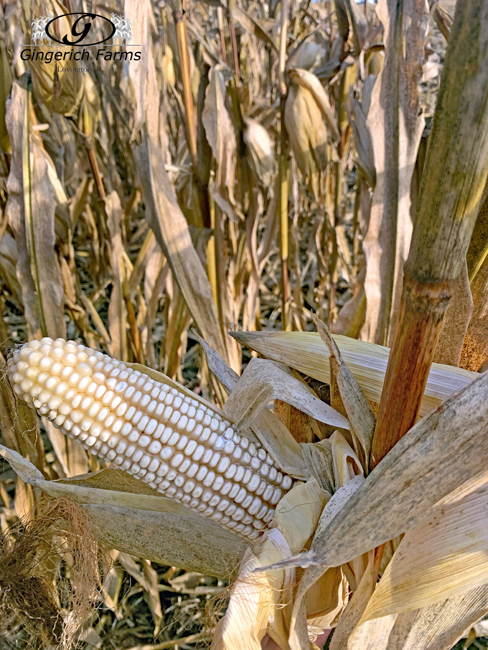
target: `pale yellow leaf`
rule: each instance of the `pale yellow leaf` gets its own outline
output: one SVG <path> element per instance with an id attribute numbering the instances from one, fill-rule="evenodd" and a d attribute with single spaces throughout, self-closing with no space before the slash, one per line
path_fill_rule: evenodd
<path id="1" fill-rule="evenodd" d="M 404 537 L 387 568 L 363 616 L 363 621 L 391 614 L 429 606 L 443 599 L 453 597 L 482 585 L 488 581 L 488 486 L 484 486 L 453 504 L 440 506 L 432 509 L 430 517 L 420 525 L 409 530 Z"/>
<path id="2" fill-rule="evenodd" d="M 426 608 L 402 613 L 398 615 L 388 640 L 388 650 L 451 650 L 457 641 L 483 616 L 488 612 L 488 586 L 484 585 L 452 598 L 443 600 Z M 485 635 L 480 631 L 479 636 Z"/>
<path id="3" fill-rule="evenodd" d="M 265 331 L 261 332 L 228 332 L 242 344 L 260 353 L 267 358 L 278 361 L 325 383 L 330 383 L 329 360 L 330 354 L 317 332 L 292 332 Z M 389 354 L 389 348 L 339 335 L 332 335 L 345 362 L 355 377 L 368 400 L 379 403 L 383 386 Z M 424 415 L 456 391 L 464 387 L 479 375 L 477 373 L 450 366 L 432 364 L 421 407 L 420 415 Z"/>

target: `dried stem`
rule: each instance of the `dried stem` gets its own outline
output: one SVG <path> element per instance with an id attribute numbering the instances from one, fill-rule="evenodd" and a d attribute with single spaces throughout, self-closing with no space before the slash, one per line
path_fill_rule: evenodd
<path id="1" fill-rule="evenodd" d="M 281 6 L 281 18 L 278 78 L 281 101 L 281 129 L 279 163 L 279 186 L 280 190 L 279 205 L 280 218 L 279 222 L 281 273 L 282 329 L 289 330 L 289 319 L 288 315 L 290 294 L 289 283 L 288 257 L 289 253 L 288 221 L 289 169 L 289 155 L 287 134 L 285 124 L 285 108 L 287 93 L 287 88 L 285 74 L 288 19 L 288 0 L 283 0 Z"/>
<path id="2" fill-rule="evenodd" d="M 200 181 L 198 170 L 198 155 L 195 113 L 191 82 L 189 51 L 187 23 L 186 18 L 186 0 L 179 1 L 179 8 L 173 14 L 177 39 L 183 89 L 186 123 L 186 133 L 194 180 L 197 185 L 202 221 L 196 225 L 210 227 L 210 219 L 207 186 Z M 198 221 L 200 221 L 198 211 L 195 211 L 195 215 Z"/>
<path id="3" fill-rule="evenodd" d="M 392 346 L 373 445 L 372 464 L 377 464 L 416 421 L 444 316 L 451 294 L 451 285 L 462 270 L 487 175 L 488 139 L 488 7 L 483 0 L 467 0 L 458 4 L 445 65 L 435 117 L 433 131 L 427 154 L 410 252 L 405 268 L 401 311 Z"/>

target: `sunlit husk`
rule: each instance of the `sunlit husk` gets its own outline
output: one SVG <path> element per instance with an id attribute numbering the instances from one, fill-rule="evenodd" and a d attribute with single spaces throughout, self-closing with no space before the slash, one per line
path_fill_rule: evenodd
<path id="1" fill-rule="evenodd" d="M 266 357 L 283 363 L 297 370 L 326 383 L 330 382 L 329 360 L 330 354 L 317 333 L 309 332 L 234 332 L 230 334 L 243 344 L 257 351 Z M 334 339 L 337 343 L 344 359 L 357 380 L 365 395 L 372 402 L 379 403 L 388 361 L 389 349 L 385 347 L 334 334 Z M 456 391 L 464 387 L 479 375 L 475 373 L 451 366 L 433 364 L 430 373 L 422 403 L 420 414 L 424 415 Z"/>
<path id="2" fill-rule="evenodd" d="M 322 509 L 330 496 L 313 479 L 307 483 L 297 485 L 278 503 L 274 520 L 275 529 L 266 534 L 259 548 L 247 552 L 242 561 L 238 578 L 233 588 L 229 605 L 226 615 L 217 628 L 212 647 L 213 650 L 242 650 L 243 639 L 246 639 L 246 650 L 260 650 L 262 640 L 267 632 L 281 647 L 287 647 L 291 608 L 282 606 L 290 601 L 295 580 L 295 569 L 272 570 L 255 574 L 250 573 L 256 568 L 274 563 L 292 555 L 306 544 L 314 530 Z M 332 603 L 326 601 L 324 609 L 333 609 L 337 605 L 332 598 Z"/>

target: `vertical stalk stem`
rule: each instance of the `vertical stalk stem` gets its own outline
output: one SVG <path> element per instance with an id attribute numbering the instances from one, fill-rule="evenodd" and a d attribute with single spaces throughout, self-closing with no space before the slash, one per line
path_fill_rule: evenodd
<path id="1" fill-rule="evenodd" d="M 40 325 L 43 336 L 48 335 L 42 300 L 38 267 L 34 225 L 32 205 L 32 181 L 31 158 L 31 140 L 30 136 L 31 112 L 31 96 L 32 88 L 30 79 L 26 94 L 23 135 L 23 185 L 24 207 L 24 214 L 26 225 L 26 234 L 30 265 L 38 302 Z"/>
<path id="2" fill-rule="evenodd" d="M 468 248 L 488 173 L 488 55 L 488 6 L 484 0 L 466 0 L 457 6 L 442 78 L 432 132 L 426 158 L 409 256 L 405 266 L 402 302 L 389 360 L 373 444 L 371 466 L 376 465 L 413 425 L 416 421 L 453 284 L 464 267 Z"/>
<path id="3" fill-rule="evenodd" d="M 279 166 L 279 178 L 280 196 L 279 205 L 280 217 L 279 224 L 281 273 L 282 330 L 286 330 L 290 327 L 289 314 L 289 300 L 290 296 L 288 263 L 289 247 L 288 220 L 289 170 L 289 158 L 287 134 L 285 124 L 285 109 L 287 93 L 287 87 L 285 74 L 286 64 L 286 55 L 288 20 L 288 11 L 289 7 L 288 0 L 282 0 L 281 7 L 281 16 L 278 79 L 281 102 L 281 124 Z"/>
<path id="4" fill-rule="evenodd" d="M 186 117 L 186 123 L 187 139 L 193 170 L 197 170 L 198 161 L 197 154 L 197 142 L 195 122 L 193 98 L 191 86 L 190 63 L 188 51 L 188 39 L 183 7 L 180 1 L 180 7 L 173 14 L 177 39 L 180 64 L 182 78 L 183 92 Z"/>

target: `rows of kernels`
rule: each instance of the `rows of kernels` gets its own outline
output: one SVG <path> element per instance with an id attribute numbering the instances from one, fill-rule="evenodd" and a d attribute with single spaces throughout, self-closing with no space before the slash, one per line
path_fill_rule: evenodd
<path id="1" fill-rule="evenodd" d="M 45 338 L 40 341 L 33 341 L 15 353 L 10 363 L 9 373 L 15 392 L 49 419 L 65 433 L 80 441 L 85 448 L 149 484 L 153 488 L 247 537 L 254 538 L 271 520 L 274 513 L 273 507 L 292 483 L 290 477 L 277 471 L 271 458 L 262 447 L 239 435 L 230 423 L 212 409 L 178 391 L 147 376 L 108 356 L 75 343 Z"/>

